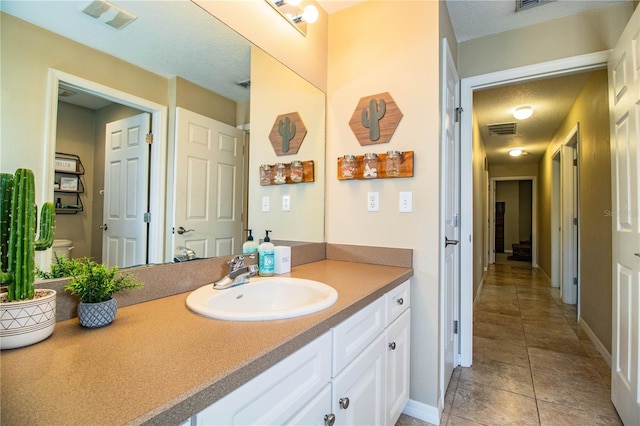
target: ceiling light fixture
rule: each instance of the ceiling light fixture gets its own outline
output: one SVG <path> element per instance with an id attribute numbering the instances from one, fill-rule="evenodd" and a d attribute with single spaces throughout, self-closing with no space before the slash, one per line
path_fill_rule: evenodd
<path id="1" fill-rule="evenodd" d="M 303 8 L 300 7 L 302 0 L 264 0 L 276 10 L 295 28 L 302 34 L 306 36 L 307 24 L 311 24 L 317 21 L 319 14 L 318 9 L 313 5 L 308 5 Z"/>
<path id="2" fill-rule="evenodd" d="M 533 115 L 533 109 L 529 106 L 524 106 L 522 107 L 516 108 L 513 113 L 514 118 L 521 120 L 527 119 Z"/>
<path id="3" fill-rule="evenodd" d="M 509 151 L 509 155 L 513 157 L 517 157 L 522 155 L 524 152 L 522 149 L 518 148 L 514 148 Z"/>

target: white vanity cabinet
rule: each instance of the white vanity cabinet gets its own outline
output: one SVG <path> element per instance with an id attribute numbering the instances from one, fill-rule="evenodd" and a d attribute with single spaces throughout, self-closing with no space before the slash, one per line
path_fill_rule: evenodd
<path id="1" fill-rule="evenodd" d="M 191 418 L 191 425 L 219 425 L 274 424 L 334 426 L 345 425 L 394 425 L 408 400 L 409 392 L 410 307 L 409 281 L 406 281 L 324 334 Z"/>

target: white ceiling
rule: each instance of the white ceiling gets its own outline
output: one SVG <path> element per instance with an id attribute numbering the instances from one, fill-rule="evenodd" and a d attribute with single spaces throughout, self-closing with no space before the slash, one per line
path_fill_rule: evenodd
<path id="1" fill-rule="evenodd" d="M 189 0 L 168 1 L 118 0 L 113 2 L 137 16 L 137 20 L 122 30 L 118 31 L 80 12 L 90 0 L 36 1 L 1 0 L 0 10 L 148 70 L 167 78 L 178 76 L 236 101 L 248 100 L 249 91 L 234 84 L 250 77 L 250 43 Z M 559 126 L 586 80 L 584 75 L 562 77 L 562 81 L 544 80 L 511 87 L 498 88 L 476 93 L 474 107 L 485 142 L 490 163 L 495 164 L 511 160 L 504 155 L 508 145 L 520 145 L 530 153 L 519 162 L 534 162 Z M 535 23 L 621 2 L 617 0 L 558 0 L 521 12 L 515 13 L 515 0 L 447 0 L 446 4 L 459 42 Z M 533 118 L 519 124 L 517 137 L 488 137 L 486 125 L 512 121 L 509 112 L 515 105 L 532 104 L 536 110 Z M 330 14 L 355 5 L 364 1 L 320 0 L 318 4 Z"/>

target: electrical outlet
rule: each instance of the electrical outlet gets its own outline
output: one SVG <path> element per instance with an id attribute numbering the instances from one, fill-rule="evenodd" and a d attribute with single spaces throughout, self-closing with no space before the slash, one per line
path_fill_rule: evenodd
<path id="1" fill-rule="evenodd" d="M 412 212 L 412 192 L 400 192 L 399 195 L 399 212 Z"/>
<path id="2" fill-rule="evenodd" d="M 282 211 L 286 211 L 286 212 L 290 211 L 290 196 L 288 195 L 283 195 L 282 200 Z"/>
<path id="3" fill-rule="evenodd" d="M 270 208 L 270 200 L 269 196 L 263 196 L 262 199 L 262 212 L 269 212 Z"/>
<path id="4" fill-rule="evenodd" d="M 371 212 L 375 212 L 379 211 L 379 193 L 377 192 L 368 192 L 367 199 L 367 210 Z"/>

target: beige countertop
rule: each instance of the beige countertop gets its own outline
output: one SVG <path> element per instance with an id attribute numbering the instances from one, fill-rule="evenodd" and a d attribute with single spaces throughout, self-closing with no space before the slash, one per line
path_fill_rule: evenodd
<path id="1" fill-rule="evenodd" d="M 43 342 L 24 348 L 1 351 L 0 362 L 1 425 L 56 425 L 177 424 L 193 415 L 295 351 L 413 275 L 412 268 L 386 266 L 330 260 L 324 260 L 294 267 L 289 275 L 324 282 L 338 290 L 339 299 L 333 306 L 321 312 L 287 320 L 248 322 L 220 321 L 196 315 L 185 306 L 188 292 L 120 308 L 113 323 L 101 329 L 85 329 L 78 324 L 77 318 L 58 322 L 52 336 Z"/>

